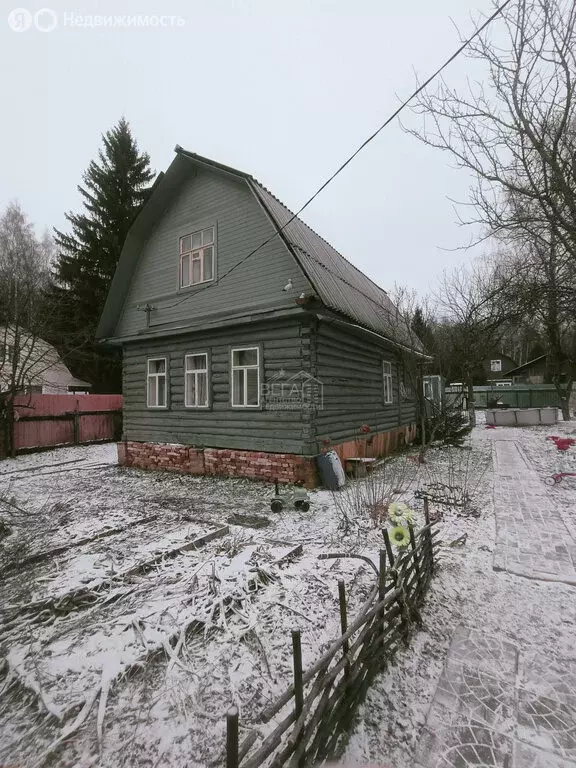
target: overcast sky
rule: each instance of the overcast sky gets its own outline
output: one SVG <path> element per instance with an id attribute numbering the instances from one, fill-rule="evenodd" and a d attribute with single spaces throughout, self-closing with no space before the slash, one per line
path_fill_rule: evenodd
<path id="1" fill-rule="evenodd" d="M 175 144 L 252 173 L 294 211 L 389 114 L 415 86 L 415 72 L 422 80 L 459 44 L 453 21 L 464 31 L 472 30 L 470 14 L 489 10 L 490 0 L 475 0 L 472 7 L 459 0 L 415 0 L 399 3 L 385 0 L 149 0 L 84 3 L 64 0 L 23 1 L 17 7 L 30 13 L 8 14 L 14 5 L 3 3 L 0 31 L 0 69 L 2 80 L 2 119 L 0 123 L 0 207 L 17 198 L 38 230 L 65 227 L 64 212 L 79 209 L 78 182 L 100 145 L 100 135 L 125 114 L 142 149 L 149 152 L 155 171 L 164 170 L 171 163 Z M 465 199 L 470 178 L 451 167 L 449 157 L 419 143 L 392 123 L 305 212 L 303 218 L 357 266 L 390 291 L 396 281 L 424 294 L 443 268 L 471 257 L 448 251 L 468 241 L 472 233 L 459 227 L 450 198 Z M 450 84 L 463 84 L 466 74 L 477 75 L 463 57 L 445 73 Z M 76 25 L 98 15 L 119 17 L 115 28 Z M 157 27 L 126 26 L 128 16 L 156 16 Z"/>

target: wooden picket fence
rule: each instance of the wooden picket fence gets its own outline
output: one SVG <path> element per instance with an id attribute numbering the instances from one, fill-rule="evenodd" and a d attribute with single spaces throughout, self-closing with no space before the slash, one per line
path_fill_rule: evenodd
<path id="1" fill-rule="evenodd" d="M 385 548 L 381 549 L 379 568 L 368 558 L 359 556 L 373 567 L 377 574 L 377 583 L 352 623 L 349 623 L 344 580 L 338 582 L 341 635 L 307 672 L 302 669 L 300 630 L 292 630 L 293 682 L 281 696 L 261 713 L 259 726 L 279 717 L 277 726 L 262 740 L 256 727 L 240 742 L 238 709 L 233 707 L 227 712 L 226 768 L 272 768 L 314 766 L 338 756 L 345 745 L 357 707 L 363 700 L 374 677 L 385 669 L 399 647 L 408 644 L 412 626 L 421 624 L 420 608 L 434 571 L 436 536 L 428 514 L 428 500 L 424 499 L 426 525 L 416 532 L 410 525 L 410 545 L 395 558 L 387 532 L 383 530 Z M 351 556 L 336 553 L 319 556 L 323 559 Z"/>

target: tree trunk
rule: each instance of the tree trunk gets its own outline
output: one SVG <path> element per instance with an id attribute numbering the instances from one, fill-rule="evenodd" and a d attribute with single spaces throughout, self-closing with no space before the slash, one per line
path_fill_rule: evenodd
<path id="1" fill-rule="evenodd" d="M 4 446 L 6 455 L 13 459 L 16 455 L 14 435 L 14 406 L 13 397 L 9 396 L 6 400 L 4 414 Z"/>
<path id="2" fill-rule="evenodd" d="M 472 377 L 468 374 L 466 378 L 466 389 L 468 402 L 467 403 L 467 407 L 468 413 L 469 423 L 471 427 L 476 427 L 476 417 L 474 397 L 474 393 Z"/>
<path id="3" fill-rule="evenodd" d="M 559 398 L 563 419 L 565 421 L 571 421 L 570 406 L 570 400 L 573 383 L 572 379 L 569 379 L 565 384 L 561 384 L 558 380 L 553 381 Z"/>

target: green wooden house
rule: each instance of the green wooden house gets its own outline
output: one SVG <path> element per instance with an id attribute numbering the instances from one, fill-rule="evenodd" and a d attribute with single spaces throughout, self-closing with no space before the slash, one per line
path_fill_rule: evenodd
<path id="1" fill-rule="evenodd" d="M 176 156 L 167 171 L 159 176 L 149 199 L 130 228 L 96 334 L 102 341 L 123 346 L 124 438 L 118 448 L 121 464 L 199 473 L 300 480 L 311 486 L 316 483 L 315 456 L 330 445 L 344 458 L 381 455 L 414 438 L 416 415 L 415 389 L 407 374 L 414 360 L 425 357 L 420 344 L 406 327 L 387 294 L 298 218 L 252 176 L 176 147 Z"/>

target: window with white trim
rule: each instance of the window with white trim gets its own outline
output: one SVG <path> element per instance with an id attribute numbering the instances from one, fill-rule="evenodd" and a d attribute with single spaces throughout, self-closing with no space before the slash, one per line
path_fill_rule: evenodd
<path id="1" fill-rule="evenodd" d="M 179 241 L 180 267 L 180 287 L 187 287 L 214 280 L 215 231 L 214 227 L 209 227 L 181 237 Z"/>
<path id="2" fill-rule="evenodd" d="M 260 403 L 260 351 L 258 347 L 231 349 L 232 396 L 231 401 L 233 407 L 258 407 Z"/>
<path id="3" fill-rule="evenodd" d="M 502 360 L 500 359 L 496 359 L 490 361 L 491 372 L 501 372 L 502 370 Z"/>
<path id="4" fill-rule="evenodd" d="M 147 406 L 150 408 L 165 408 L 167 405 L 167 367 L 166 358 L 154 358 L 147 361 Z"/>
<path id="5" fill-rule="evenodd" d="M 383 396 L 384 404 L 392 404 L 393 400 L 392 377 L 392 364 L 388 361 L 382 361 L 383 390 Z"/>
<path id="6" fill-rule="evenodd" d="M 208 379 L 208 353 L 195 353 L 185 355 L 185 406 L 191 408 L 207 408 L 209 404 Z"/>

